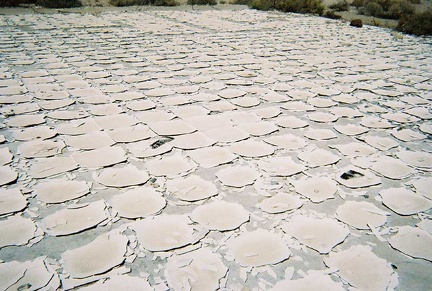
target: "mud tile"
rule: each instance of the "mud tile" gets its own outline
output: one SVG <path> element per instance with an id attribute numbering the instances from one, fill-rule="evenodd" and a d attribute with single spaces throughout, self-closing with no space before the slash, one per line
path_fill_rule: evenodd
<path id="1" fill-rule="evenodd" d="M 109 147 L 104 147 L 92 150 L 75 153 L 73 157 L 76 161 L 80 167 L 91 169 L 96 169 L 114 165 L 126 161 L 125 151 L 119 146 L 111 146 Z"/>
<path id="2" fill-rule="evenodd" d="M 164 273 L 169 286 L 175 290 L 187 289 L 208 290 L 215 290 L 221 288 L 220 280 L 226 275 L 228 268 L 223 263 L 220 256 L 206 249 L 200 249 L 190 253 L 182 255 L 176 255 L 168 259 L 167 265 Z"/>
<path id="3" fill-rule="evenodd" d="M 392 276 L 397 276 L 388 262 L 374 254 L 368 246 L 356 245 L 349 249 L 338 253 L 333 253 L 329 255 L 329 257 L 324 259 L 325 264 L 331 268 L 339 269 L 337 273 L 340 277 L 349 282 L 349 284 L 359 289 L 365 289 L 386 290 L 392 281 Z M 371 264 L 375 267 L 371 268 Z"/>
<path id="4" fill-rule="evenodd" d="M 61 203 L 70 200 L 76 199 L 88 194 L 90 191 L 89 187 L 85 181 L 70 181 L 62 179 L 47 179 L 33 187 L 38 199 L 43 202 L 48 204 L 55 203 Z"/>
<path id="5" fill-rule="evenodd" d="M 116 168 L 111 168 L 105 169 L 100 172 L 93 175 L 93 179 L 97 182 L 103 185 L 110 187 L 122 188 L 123 187 L 133 186 L 145 184 L 150 178 L 146 171 L 140 170 L 135 167 L 136 166 L 128 165 L 127 166 Z"/>
<path id="6" fill-rule="evenodd" d="M 379 208 L 373 204 L 369 202 L 362 201 L 358 202 L 354 201 L 347 201 L 339 206 L 336 211 L 336 218 L 341 221 L 349 225 L 358 229 L 367 229 L 379 227 L 385 224 L 387 220 L 387 216 L 391 214 Z"/>
<path id="7" fill-rule="evenodd" d="M 400 160 L 391 157 L 386 156 L 376 159 L 372 164 L 370 168 L 374 171 L 382 175 L 387 178 L 400 180 L 408 177 L 415 173 L 414 169 L 410 167 L 405 163 Z"/>
<path id="8" fill-rule="evenodd" d="M 90 150 L 104 147 L 108 147 L 116 143 L 115 142 L 106 131 L 95 131 L 93 132 L 75 136 L 65 136 L 64 139 L 65 143 L 70 147 L 85 150 Z"/>
<path id="9" fill-rule="evenodd" d="M 98 237 L 88 244 L 78 248 L 66 251 L 62 254 L 63 266 L 63 270 L 74 278 L 84 278 L 105 272 L 123 263 L 128 241 L 127 237 L 115 232 L 117 231 L 112 231 L 111 233 L 105 234 Z"/>
<path id="10" fill-rule="evenodd" d="M 34 223 L 31 219 L 24 218 L 18 215 L 14 215 L 0 221 L 0 230 L 3 234 L 7 233 L 9 235 L 2 235 L 0 238 L 0 248 L 7 246 L 15 246 L 24 245 L 28 244 L 31 239 L 35 237 L 36 227 Z"/>
<path id="11" fill-rule="evenodd" d="M 178 215 L 161 215 L 153 218 L 151 217 L 145 219 L 134 223 L 129 227 L 135 231 L 139 243 L 146 249 L 153 252 L 158 251 L 167 251 L 198 242 L 201 239 L 206 235 L 208 231 L 198 226 L 192 226 L 189 217 Z M 154 234 L 149 237 L 148 233 Z"/>
<path id="12" fill-rule="evenodd" d="M 263 211 L 272 214 L 282 213 L 288 211 L 299 209 L 303 205 L 302 200 L 298 197 L 294 196 L 290 194 L 280 192 L 275 195 L 269 198 L 265 199 L 256 205 Z"/>
<path id="13" fill-rule="evenodd" d="M 429 210 L 432 206 L 432 201 L 407 189 L 403 188 L 388 188 L 380 191 L 380 195 L 382 199 L 383 204 L 395 212 L 401 215 L 411 215 L 415 214 Z"/>
<path id="14" fill-rule="evenodd" d="M 255 267 L 278 263 L 287 259 L 292 255 L 288 247 L 280 236 L 278 235 L 262 229 L 251 232 L 244 232 L 237 237 L 227 242 L 228 249 L 235 259 L 237 263 L 244 267 Z"/>
<path id="15" fill-rule="evenodd" d="M 74 205 L 74 208 L 60 210 L 52 214 L 45 217 L 41 220 L 42 226 L 47 234 L 53 236 L 62 236 L 77 233 L 92 228 L 107 219 L 105 211 L 106 206 L 103 200 L 95 202 L 85 205 Z"/>
<path id="16" fill-rule="evenodd" d="M 343 242 L 350 233 L 349 229 L 346 226 L 334 219 L 328 218 L 315 218 L 304 215 L 296 215 L 287 222 L 282 225 L 282 230 L 286 233 L 294 237 L 303 244 L 317 251 L 321 254 L 327 254 L 337 245 Z"/>
<path id="17" fill-rule="evenodd" d="M 205 204 L 198 207 L 192 211 L 190 218 L 204 227 L 210 230 L 224 231 L 233 230 L 237 228 L 241 225 L 249 220 L 249 214 L 240 204 L 234 203 L 230 203 L 223 201 L 217 201 L 209 204 Z"/>

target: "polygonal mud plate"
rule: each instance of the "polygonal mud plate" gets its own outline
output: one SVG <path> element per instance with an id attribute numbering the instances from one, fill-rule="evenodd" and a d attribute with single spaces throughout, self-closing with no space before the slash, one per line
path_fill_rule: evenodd
<path id="1" fill-rule="evenodd" d="M 220 279 L 226 275 L 228 269 L 222 262 L 221 258 L 216 254 L 204 248 L 182 255 L 175 255 L 168 259 L 164 273 L 169 286 L 175 290 L 195 290 L 210 291 L 219 289 L 220 285 Z"/>
<path id="2" fill-rule="evenodd" d="M 262 140 L 265 142 L 284 149 L 298 149 L 303 148 L 308 144 L 307 140 L 292 134 L 284 134 L 286 135 L 275 136 L 271 136 L 264 139 Z"/>
<path id="3" fill-rule="evenodd" d="M 362 290 L 389 290 L 387 289 L 392 281 L 393 270 L 389 262 L 376 256 L 371 250 L 370 246 L 356 245 L 347 250 L 337 253 L 330 254 L 328 258 L 324 258 L 325 264 L 330 268 L 338 270 L 337 273 L 340 277 L 356 288 Z"/>
<path id="4" fill-rule="evenodd" d="M 75 103 L 75 100 L 69 99 L 61 99 L 63 100 L 58 100 L 44 101 L 38 102 L 39 107 L 46 110 L 54 110 L 58 109 L 71 105 Z"/>
<path id="5" fill-rule="evenodd" d="M 336 181 L 341 184 L 349 188 L 362 188 L 381 184 L 381 179 L 369 172 L 356 167 L 347 167 L 341 170 L 336 176 Z"/>
<path id="6" fill-rule="evenodd" d="M 311 113 L 308 115 L 306 116 L 312 121 L 314 121 L 320 123 L 329 123 L 334 122 L 338 120 L 338 116 L 335 115 L 330 113 L 318 112 L 314 112 L 316 113 Z"/>
<path id="7" fill-rule="evenodd" d="M 335 138 L 337 138 L 337 134 L 333 131 L 328 129 L 318 129 L 310 128 L 305 132 L 304 136 L 310 139 L 315 140 L 321 141 L 322 140 L 327 140 Z"/>
<path id="8" fill-rule="evenodd" d="M 138 123 L 138 120 L 132 116 L 129 115 L 125 113 L 121 113 L 123 114 L 118 114 L 106 116 L 101 116 L 94 119 L 99 126 L 104 129 L 112 129 L 132 126 Z"/>
<path id="9" fill-rule="evenodd" d="M 74 205 L 73 208 L 60 210 L 52 214 L 45 217 L 41 220 L 43 227 L 46 233 L 52 236 L 62 236 L 77 233 L 96 226 L 107 219 L 106 212 L 105 214 L 106 205 L 103 200 L 102 200 L 85 205 Z"/>
<path id="10" fill-rule="evenodd" d="M 33 126 L 45 123 L 45 115 L 41 114 L 35 114 L 31 115 L 30 114 L 26 115 L 19 115 L 8 118 L 7 123 L 9 127 L 26 127 Z"/>
<path id="11" fill-rule="evenodd" d="M 179 178 L 167 181 L 166 185 L 167 191 L 173 194 L 181 200 L 192 202 L 208 198 L 213 196 L 218 195 L 218 191 L 215 185 L 211 182 L 207 181 L 196 175 L 191 175 L 185 178 Z"/>
<path id="12" fill-rule="evenodd" d="M 36 290 L 42 290 L 43 288 L 55 290 L 60 287 L 60 281 L 56 271 L 49 263 L 46 257 L 39 257 L 31 261 L 27 261 L 23 262 L 13 261 L 0 264 L 0 274 L 2 274 L 0 281 L 0 286 L 5 290 L 20 290 L 25 286 L 30 286 Z"/>
<path id="13" fill-rule="evenodd" d="M 406 184 L 411 185 L 415 188 L 415 189 L 417 193 L 423 196 L 428 198 L 428 199 L 432 200 L 432 191 L 429 190 L 432 189 L 432 178 L 430 177 L 423 177 L 417 180 L 411 181 L 408 183 Z"/>
<path id="14" fill-rule="evenodd" d="M 231 103 L 240 107 L 247 108 L 255 107 L 255 106 L 259 105 L 261 101 L 258 98 L 254 97 L 242 97 L 238 98 L 235 98 L 230 100 Z"/>
<path id="15" fill-rule="evenodd" d="M 68 146 L 84 150 L 91 150 L 100 148 L 104 147 L 108 147 L 116 143 L 111 138 L 106 131 L 95 131 L 90 133 L 74 136 L 68 136 L 64 137 L 64 141 Z"/>
<path id="16" fill-rule="evenodd" d="M 244 267 L 256 267 L 271 264 L 276 264 L 290 258 L 291 253 L 288 247 L 280 236 L 262 229 L 259 229 L 252 232 L 245 232 L 227 242 L 228 247 L 230 252 L 235 259 L 237 263 Z"/>
<path id="17" fill-rule="evenodd" d="M 251 135 L 254 136 L 261 136 L 270 134 L 274 132 L 278 131 L 278 127 L 272 123 L 271 122 L 261 121 L 262 122 L 252 123 L 246 123 L 239 125 L 239 128 L 245 131 Z"/>
<path id="18" fill-rule="evenodd" d="M 89 116 L 90 116 L 90 114 L 86 112 L 78 110 L 55 110 L 57 111 L 49 112 L 47 115 L 48 118 L 59 120 L 73 120 L 85 118 Z"/>
<path id="19" fill-rule="evenodd" d="M 39 159 L 32 163 L 30 166 L 29 174 L 33 177 L 38 179 L 53 176 L 62 173 L 66 172 L 71 171 L 78 168 L 78 165 L 76 161 L 73 157 L 50 157 L 52 158 Z"/>
<path id="20" fill-rule="evenodd" d="M 6 148 L 0 148 L 0 166 L 3 166 L 10 163 L 12 161 L 13 157 L 14 156 L 10 153 L 9 148 L 5 147 Z"/>
<path id="21" fill-rule="evenodd" d="M 266 108 L 261 108 L 254 110 L 254 113 L 260 117 L 264 119 L 267 119 L 276 117 L 282 113 L 280 107 L 264 107 Z"/>
<path id="22" fill-rule="evenodd" d="M 100 131 L 101 127 L 97 124 L 93 118 L 89 118 L 85 119 L 73 121 L 66 123 L 61 123 L 55 127 L 56 131 L 60 134 L 71 135 L 80 135 L 93 132 Z"/>
<path id="23" fill-rule="evenodd" d="M 429 210 L 432 206 L 432 201 L 426 198 L 407 189 L 403 188 L 391 188 L 380 191 L 380 195 L 382 198 L 382 203 L 389 208 L 395 212 L 401 215 L 411 215 Z"/>
<path id="24" fill-rule="evenodd" d="M 113 146 L 109 147 L 105 147 L 101 148 L 77 153 L 73 155 L 74 159 L 78 162 L 79 166 L 84 167 L 90 169 L 95 169 L 109 166 L 117 164 L 126 161 L 125 151 L 119 146 Z"/>
<path id="25" fill-rule="evenodd" d="M 155 122 L 168 121 L 173 119 L 177 116 L 176 115 L 170 112 L 168 112 L 164 110 L 150 110 L 148 111 L 138 112 L 134 114 L 140 121 L 146 124 Z"/>
<path id="26" fill-rule="evenodd" d="M 298 156 L 299 159 L 307 163 L 309 167 L 317 167 L 335 164 L 336 163 L 340 160 L 340 157 L 332 153 L 332 152 L 321 149 L 312 149 L 314 150 L 299 153 Z"/>
<path id="27" fill-rule="evenodd" d="M 216 142 L 200 132 L 195 132 L 193 133 L 179 136 L 175 137 L 173 141 L 172 142 L 173 147 L 174 147 L 186 150 L 191 150 L 200 148 L 209 147 L 213 146 Z"/>
<path id="28" fill-rule="evenodd" d="M 73 278 L 84 278 L 103 273 L 123 263 L 127 245 L 129 238 L 114 231 L 100 236 L 88 244 L 78 248 L 70 250 L 68 250 L 62 254 L 63 266 L 63 270 Z"/>
<path id="29" fill-rule="evenodd" d="M 47 141 L 38 139 L 40 140 L 34 140 L 24 143 L 19 146 L 18 151 L 23 157 L 30 158 L 37 158 L 53 156 L 61 153 L 62 149 L 65 149 L 65 144 L 61 141 L 53 142 L 55 141 Z"/>
<path id="30" fill-rule="evenodd" d="M 177 116 L 183 119 L 188 118 L 190 118 L 196 116 L 204 116 L 210 113 L 209 112 L 209 111 L 203 107 L 199 105 L 188 105 L 190 106 L 185 106 L 177 107 L 170 110 Z"/>
<path id="31" fill-rule="evenodd" d="M 360 125 L 349 124 L 347 125 L 334 125 L 334 129 L 340 133 L 343 134 L 350 136 L 354 136 L 359 135 L 365 133 L 369 131 L 369 129 L 364 127 Z"/>
<path id="32" fill-rule="evenodd" d="M 337 187 L 336 182 L 332 179 L 325 177 L 313 177 L 303 180 L 292 181 L 291 184 L 293 184 L 295 188 L 296 192 L 306 197 L 312 201 L 312 202 L 319 203 L 328 199 L 334 198 L 337 191 Z"/>
<path id="33" fill-rule="evenodd" d="M 60 179 L 52 179 L 50 180 L 45 180 L 41 183 L 36 184 L 33 188 L 36 193 L 38 199 L 43 202 L 48 204 L 53 203 L 60 203 L 81 197 L 89 193 L 90 189 L 85 181 L 71 181 Z"/>
<path id="34" fill-rule="evenodd" d="M 213 146 L 208 148 L 203 148 L 190 151 L 187 152 L 188 156 L 190 157 L 203 168 L 210 168 L 221 165 L 231 162 L 237 158 L 232 152 L 225 148 L 217 146 Z"/>
<path id="35" fill-rule="evenodd" d="M 123 110 L 118 104 L 110 103 L 112 104 L 108 104 L 94 105 L 89 108 L 89 113 L 93 115 L 99 116 L 112 115 L 119 114 L 123 112 Z"/>
<path id="36" fill-rule="evenodd" d="M 246 166 L 234 166 L 232 167 L 222 169 L 215 173 L 220 182 L 226 186 L 228 186 L 240 188 L 249 185 L 253 184 L 256 179 L 257 179 L 259 175 L 257 171 L 250 167 Z"/>
<path id="37" fill-rule="evenodd" d="M 352 143 L 344 144 L 336 144 L 328 146 L 331 148 L 335 148 L 336 149 L 345 156 L 352 157 L 364 156 L 368 156 L 374 154 L 377 150 L 374 148 L 364 143 L 358 142 L 350 142 Z"/>
<path id="38" fill-rule="evenodd" d="M 137 169 L 136 166 L 128 165 L 120 168 L 111 168 L 105 169 L 100 172 L 93 175 L 94 180 L 103 185 L 110 187 L 125 187 L 138 185 L 145 184 L 150 178 L 146 171 Z"/>
<path id="39" fill-rule="evenodd" d="M 205 131 L 215 129 L 219 127 L 223 127 L 232 126 L 232 122 L 231 121 L 226 119 L 219 115 L 202 115 L 204 116 L 199 116 L 191 117 L 184 120 L 193 127 L 200 131 Z"/>
<path id="40" fill-rule="evenodd" d="M 349 228 L 334 219 L 326 218 L 314 218 L 303 215 L 298 215 L 282 225 L 282 230 L 286 233 L 294 237 L 303 244 L 317 251 L 322 254 L 327 254 L 337 245 L 343 242 L 350 233 Z"/>
<path id="41" fill-rule="evenodd" d="M 362 125 L 369 128 L 380 129 L 389 129 L 395 127 L 394 125 L 387 121 L 387 120 L 376 117 L 370 116 L 365 116 L 367 117 L 363 117 L 361 122 L 359 123 Z"/>
<path id="42" fill-rule="evenodd" d="M 156 134 L 163 136 L 172 136 L 186 134 L 191 133 L 196 131 L 197 130 L 182 120 L 180 119 L 176 119 L 174 120 L 149 123 L 148 124 L 148 125 L 152 131 L 153 130 Z"/>
<path id="43" fill-rule="evenodd" d="M 384 156 L 379 158 L 371 165 L 370 169 L 388 178 L 398 180 L 406 178 L 415 173 L 415 170 L 403 162 L 398 159 L 386 156 Z"/>
<path id="44" fill-rule="evenodd" d="M 431 169 L 432 167 L 432 153 L 416 151 L 401 151 L 395 154 L 401 160 L 411 166 L 422 169 Z"/>
<path id="45" fill-rule="evenodd" d="M 419 141 L 427 138 L 427 136 L 411 129 L 395 129 L 390 132 L 391 135 L 399 140 L 406 142 L 410 142 Z"/>
<path id="46" fill-rule="evenodd" d="M 179 215 L 158 215 L 160 216 L 146 218 L 143 220 L 135 222 L 130 226 L 135 232 L 139 243 L 146 249 L 152 252 L 161 251 L 166 251 L 182 247 L 187 245 L 196 243 L 204 237 L 209 231 L 197 225 L 192 226 L 192 223 L 188 217 Z"/>
<path id="47" fill-rule="evenodd" d="M 338 207 L 336 211 L 336 218 L 341 221 L 349 225 L 358 229 L 367 229 L 379 227 L 385 224 L 389 213 L 382 210 L 373 204 L 368 202 L 363 201 L 359 202 L 353 201 L 347 201 Z"/>
<path id="48" fill-rule="evenodd" d="M 400 226 L 396 235 L 392 236 L 389 240 L 389 244 L 394 248 L 407 255 L 414 258 L 424 259 L 432 262 L 432 252 L 430 247 L 432 242 L 432 235 L 425 231 L 416 227 L 406 226 Z"/>
<path id="49" fill-rule="evenodd" d="M 0 189 L 0 215 L 8 214 L 20 211 L 27 207 L 27 200 L 22 194 L 19 188 L 15 188 L 13 189 Z"/>
<path id="50" fill-rule="evenodd" d="M 119 142 L 129 143 L 130 142 L 134 142 L 153 137 L 155 134 L 151 131 L 149 127 L 143 124 L 139 124 L 129 127 L 124 127 L 118 128 L 111 130 L 108 131 L 108 134 L 114 141 Z"/>
<path id="51" fill-rule="evenodd" d="M 285 193 L 280 192 L 273 196 L 265 199 L 256 205 L 263 211 L 272 214 L 280 213 L 297 209 L 303 206 L 302 200 L 299 197 Z"/>
<path id="52" fill-rule="evenodd" d="M 6 219 L 0 221 L 0 232 L 5 235 L 0 236 L 0 248 L 7 246 L 15 246 L 24 245 L 28 243 L 34 236 L 36 231 L 36 227 L 34 223 L 31 219 L 24 218 L 18 215 L 8 216 Z"/>
<path id="53" fill-rule="evenodd" d="M 371 146 L 372 146 L 382 151 L 386 151 L 392 148 L 399 146 L 399 143 L 397 142 L 393 139 L 389 137 L 386 137 L 372 136 L 369 135 L 364 137 L 364 141 Z"/>
<path id="54" fill-rule="evenodd" d="M 166 201 L 160 193 L 156 192 L 153 188 L 144 186 L 132 189 L 120 194 L 116 194 L 109 202 L 113 209 L 118 212 L 119 216 L 131 219 L 146 217 L 157 213 L 163 209 L 166 205 Z"/>
<path id="55" fill-rule="evenodd" d="M 217 128 L 205 131 L 204 134 L 210 138 L 217 141 L 218 142 L 226 143 L 230 143 L 240 141 L 249 138 L 249 134 L 245 131 L 239 128 L 240 127 L 226 126 L 222 126 Z"/>
<path id="56" fill-rule="evenodd" d="M 200 206 L 193 210 L 190 216 L 191 220 L 195 221 L 204 227 L 210 230 L 225 231 L 229 230 L 233 230 L 237 228 L 241 225 L 249 220 L 249 214 L 240 204 L 234 203 L 230 203 L 223 201 L 217 201 L 209 204 L 205 204 Z"/>
<path id="57" fill-rule="evenodd" d="M 282 156 L 280 157 L 271 157 L 264 159 L 259 160 L 257 163 L 259 168 L 267 173 L 272 176 L 277 176 L 286 177 L 294 175 L 300 173 L 306 169 L 303 165 L 294 162 L 292 158 L 287 156 L 287 157 Z"/>
<path id="58" fill-rule="evenodd" d="M 175 156 L 167 157 L 156 158 L 146 161 L 146 167 L 150 174 L 156 176 L 169 176 L 167 177 L 183 176 L 194 170 L 197 165 L 181 155 L 173 155 Z"/>
<path id="59" fill-rule="evenodd" d="M 272 155 L 274 152 L 274 147 L 265 143 L 257 141 L 245 140 L 247 141 L 241 141 L 230 145 L 229 148 L 233 153 L 244 157 L 251 158 L 255 158 Z"/>
<path id="60" fill-rule="evenodd" d="M 152 109 L 156 108 L 156 104 L 153 101 L 149 100 L 133 100 L 135 101 L 128 102 L 126 105 L 127 108 L 132 110 L 135 111 L 143 111 Z"/>
<path id="61" fill-rule="evenodd" d="M 243 96 L 247 94 L 247 92 L 237 89 L 225 89 L 221 91 L 220 91 L 218 95 L 222 97 L 222 98 L 229 99 L 235 98 Z"/>
<path id="62" fill-rule="evenodd" d="M 280 117 L 279 117 L 274 120 L 277 125 L 284 128 L 290 128 L 292 129 L 303 128 L 309 125 L 309 123 L 308 122 L 298 118 L 294 116 L 282 116 Z"/>

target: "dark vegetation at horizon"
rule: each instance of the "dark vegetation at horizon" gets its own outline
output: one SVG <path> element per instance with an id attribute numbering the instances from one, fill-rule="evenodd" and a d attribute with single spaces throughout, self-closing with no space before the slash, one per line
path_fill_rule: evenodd
<path id="1" fill-rule="evenodd" d="M 263 10 L 276 10 L 284 12 L 301 13 L 313 14 L 331 18 L 341 18 L 336 12 L 348 11 L 351 6 L 357 7 L 358 14 L 380 18 L 398 20 L 397 30 L 404 33 L 416 35 L 432 35 L 432 9 L 430 8 L 424 11 L 417 11 L 415 5 L 420 4 L 422 0 L 354 0 L 351 4 L 344 0 L 340 0 L 336 3 L 331 5 L 327 8 L 323 5 L 322 0 L 235 0 L 234 4 L 244 4 L 254 9 Z M 1 0 L 0 7 L 18 6 L 22 4 L 34 4 L 48 8 L 69 8 L 82 6 L 80 0 Z M 156 6 L 176 6 L 180 4 L 175 0 L 109 0 L 109 4 L 113 6 L 151 5 Z M 216 5 L 218 0 L 187 0 L 187 5 Z M 226 0 L 220 0 L 221 3 L 226 3 Z"/>

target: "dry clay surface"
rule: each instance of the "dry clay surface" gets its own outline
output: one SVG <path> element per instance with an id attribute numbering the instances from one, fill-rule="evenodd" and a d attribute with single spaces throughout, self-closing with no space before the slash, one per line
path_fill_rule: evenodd
<path id="1" fill-rule="evenodd" d="M 316 17 L 249 10 L 143 10 L 94 13 L 0 15 L 0 290 L 74 290 L 345 290 L 427 290 L 432 286 L 431 153 L 432 52 L 430 39 L 410 37 L 394 38 L 389 30 L 374 27 L 352 28 L 341 22 Z"/>

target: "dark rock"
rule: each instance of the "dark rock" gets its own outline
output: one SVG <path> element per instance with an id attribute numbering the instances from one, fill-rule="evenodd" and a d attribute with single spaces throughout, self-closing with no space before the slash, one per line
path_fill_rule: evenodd
<path id="1" fill-rule="evenodd" d="M 362 20 L 360 19 L 353 19 L 350 24 L 350 26 L 361 28 L 363 25 Z"/>

